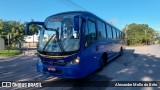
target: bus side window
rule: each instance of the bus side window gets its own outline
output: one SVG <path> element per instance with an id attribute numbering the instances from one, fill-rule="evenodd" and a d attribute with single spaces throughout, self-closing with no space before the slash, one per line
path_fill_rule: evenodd
<path id="1" fill-rule="evenodd" d="M 117 37 L 116 33 L 116 29 L 114 27 L 112 28 L 113 34 L 113 38 L 116 39 Z"/>
<path id="2" fill-rule="evenodd" d="M 122 38 L 125 39 L 125 33 L 121 34 L 123 35 Z"/>
<path id="3" fill-rule="evenodd" d="M 121 31 L 119 31 L 119 39 L 121 39 Z"/>
<path id="4" fill-rule="evenodd" d="M 106 37 L 105 24 L 102 22 L 98 20 L 97 21 L 98 32 L 97 33 L 98 39 L 105 38 L 106 38 Z"/>
<path id="5" fill-rule="evenodd" d="M 85 33 L 85 43 L 86 41 L 85 45 L 86 47 L 90 45 L 94 42 L 96 41 L 96 23 L 92 21 L 88 20 L 87 23 L 88 29 L 86 26 Z"/>
<path id="6" fill-rule="evenodd" d="M 112 38 L 112 31 L 111 26 L 107 25 L 106 24 L 107 34 L 108 38 Z"/>
<path id="7" fill-rule="evenodd" d="M 120 32 L 120 39 L 124 39 L 123 38 L 122 34 L 124 33 Z"/>
<path id="8" fill-rule="evenodd" d="M 120 39 L 120 36 L 119 31 L 120 30 L 116 29 L 117 33 L 117 39 Z"/>
<path id="9" fill-rule="evenodd" d="M 122 39 L 122 32 L 120 30 L 120 39 Z"/>

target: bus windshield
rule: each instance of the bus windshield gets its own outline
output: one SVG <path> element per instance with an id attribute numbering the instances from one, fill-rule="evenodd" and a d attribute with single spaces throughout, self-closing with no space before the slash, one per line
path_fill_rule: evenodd
<path id="1" fill-rule="evenodd" d="M 46 27 L 49 28 L 48 30 L 44 29 L 44 28 L 40 30 L 39 46 L 38 49 L 39 51 L 50 52 L 66 52 L 77 51 L 79 49 L 80 45 L 80 30 L 75 30 L 73 25 L 74 25 L 75 21 L 74 23 L 74 15 L 69 15 L 65 16 L 67 15 L 62 16 L 64 15 L 60 15 L 58 16 L 53 16 L 48 18 L 45 23 L 46 23 Z"/>

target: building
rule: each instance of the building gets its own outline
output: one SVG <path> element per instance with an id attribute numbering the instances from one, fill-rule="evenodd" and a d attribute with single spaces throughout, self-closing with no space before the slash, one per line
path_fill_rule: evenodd
<path id="1" fill-rule="evenodd" d="M 23 46 L 24 47 L 37 47 L 38 43 L 39 36 L 37 35 L 28 35 L 30 36 L 26 36 L 24 40 L 25 42 Z"/>
<path id="2" fill-rule="evenodd" d="M 5 44 L 4 39 L 0 38 L 0 51 L 4 50 L 5 48 Z"/>

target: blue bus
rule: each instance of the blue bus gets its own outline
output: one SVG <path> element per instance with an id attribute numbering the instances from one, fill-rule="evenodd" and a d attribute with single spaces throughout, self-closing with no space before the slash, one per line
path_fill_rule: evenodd
<path id="1" fill-rule="evenodd" d="M 26 33 L 29 34 L 29 27 L 33 24 L 41 25 L 38 48 L 37 47 L 38 55 L 38 59 L 37 68 L 38 72 L 40 72 L 46 75 L 51 75 L 56 77 L 67 78 L 81 78 L 85 77 L 98 69 L 102 70 L 106 63 L 111 60 L 117 56 L 122 55 L 125 48 L 125 35 L 122 31 L 93 14 L 89 12 L 83 11 L 69 11 L 71 12 L 66 12 L 57 14 L 50 16 L 43 22 L 31 22 L 26 25 L 27 29 L 26 28 Z"/>

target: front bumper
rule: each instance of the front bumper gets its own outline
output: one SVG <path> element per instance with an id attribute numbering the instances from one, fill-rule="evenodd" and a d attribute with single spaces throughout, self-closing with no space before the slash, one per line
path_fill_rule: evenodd
<path id="1" fill-rule="evenodd" d="M 85 73 L 81 73 L 84 72 L 82 70 L 84 69 L 80 68 L 79 69 L 79 65 L 74 65 L 66 66 L 60 67 L 62 66 L 53 66 L 45 65 L 40 62 L 38 62 L 37 65 L 37 71 L 41 73 L 46 75 L 58 77 L 65 78 L 69 78 L 73 79 L 85 77 Z M 54 68 L 54 71 L 50 70 L 47 69 L 50 67 Z"/>

